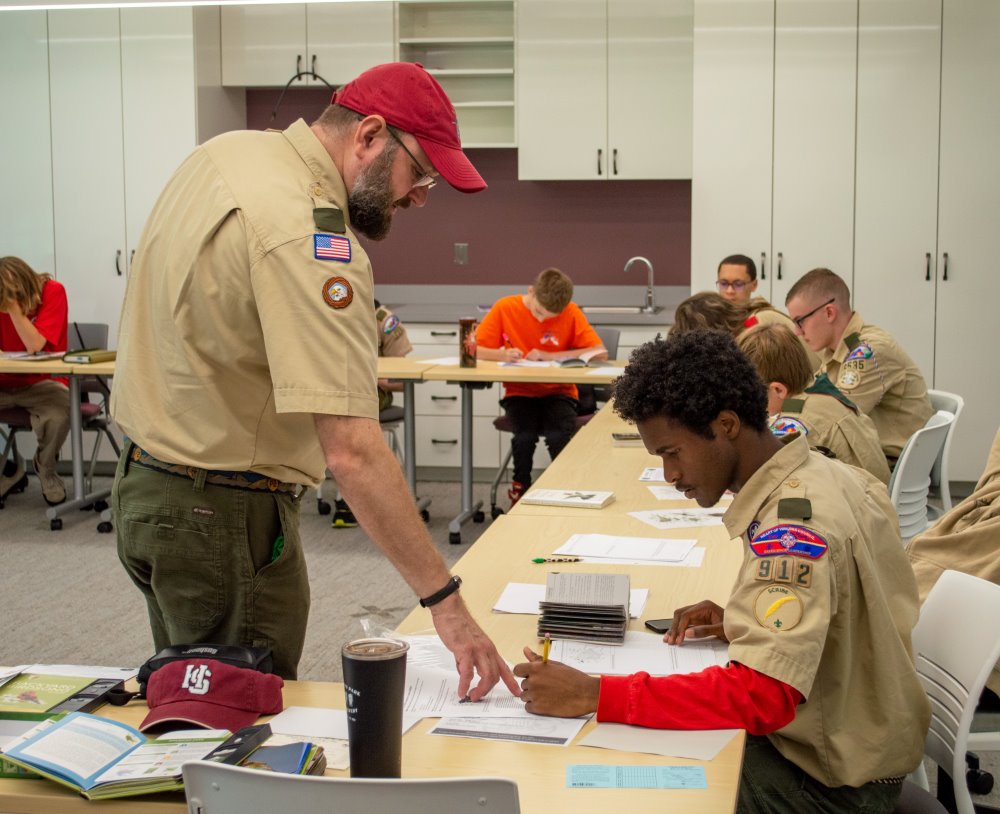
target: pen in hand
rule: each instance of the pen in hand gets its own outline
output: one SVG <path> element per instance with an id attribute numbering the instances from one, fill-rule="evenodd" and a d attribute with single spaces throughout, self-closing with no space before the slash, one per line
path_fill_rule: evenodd
<path id="1" fill-rule="evenodd" d="M 547 663 L 549 656 L 550 649 L 551 643 L 551 639 L 550 634 L 546 633 L 543 644 L 542 653 L 542 663 L 545 664 Z"/>

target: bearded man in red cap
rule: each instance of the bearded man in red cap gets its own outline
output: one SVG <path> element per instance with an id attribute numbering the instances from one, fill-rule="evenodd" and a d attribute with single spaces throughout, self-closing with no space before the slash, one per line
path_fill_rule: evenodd
<path id="1" fill-rule="evenodd" d="M 146 599 L 155 648 L 200 641 L 272 647 L 276 673 L 295 679 L 309 611 L 309 587 L 298 528 L 298 499 L 304 487 L 318 485 L 328 467 L 365 531 L 431 611 L 436 630 L 457 659 L 460 696 L 469 690 L 477 701 L 501 679 L 517 692 L 512 674 L 465 606 L 445 563 L 430 541 L 399 467 L 378 429 L 372 268 L 355 232 L 376 240 L 386 237 L 397 210 L 424 204 L 438 176 L 465 193 L 487 186 L 462 150 L 453 106 L 437 82 L 417 64 L 391 63 L 370 69 L 334 93 L 331 105 L 312 126 L 300 120 L 282 132 L 230 132 L 197 147 L 171 178 L 150 215 L 134 259 L 122 315 L 112 412 L 129 439 L 117 470 L 113 493 L 120 560 Z"/>

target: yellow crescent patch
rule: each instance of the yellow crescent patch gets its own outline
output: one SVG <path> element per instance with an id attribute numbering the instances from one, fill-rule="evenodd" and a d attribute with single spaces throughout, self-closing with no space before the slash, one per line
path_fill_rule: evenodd
<path id="1" fill-rule="evenodd" d="M 802 601 L 791 588 L 781 585 L 770 585 L 759 592 L 754 602 L 754 615 L 761 626 L 776 632 L 780 632 L 792 629 L 800 622 L 803 614 Z"/>

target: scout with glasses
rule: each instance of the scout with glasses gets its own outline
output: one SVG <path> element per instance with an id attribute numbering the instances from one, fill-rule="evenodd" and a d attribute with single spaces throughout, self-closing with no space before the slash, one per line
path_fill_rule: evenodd
<path id="1" fill-rule="evenodd" d="M 878 432 L 883 451 L 892 467 L 909 437 L 924 425 L 933 412 L 924 378 L 914 362 L 887 331 L 865 322 L 861 315 L 851 310 L 849 290 L 843 280 L 830 269 L 818 268 L 809 272 L 793 285 L 786 298 L 786 306 L 797 333 L 812 350 L 820 354 L 823 368 L 831 382 L 872 419 Z"/>
<path id="2" fill-rule="evenodd" d="M 717 273 L 717 287 L 720 295 L 731 302 L 740 303 L 748 302 L 752 297 L 758 286 L 756 265 L 752 259 L 745 255 L 735 254 L 724 258 L 719 265 Z"/>

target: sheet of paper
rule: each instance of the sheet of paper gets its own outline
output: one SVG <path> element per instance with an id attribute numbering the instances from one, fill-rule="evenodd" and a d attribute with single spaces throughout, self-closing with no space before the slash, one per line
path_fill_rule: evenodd
<path id="1" fill-rule="evenodd" d="M 650 485 L 646 486 L 657 500 L 688 500 L 684 494 L 671 485 Z M 734 495 L 730 492 L 726 492 L 720 498 L 716 505 L 724 507 L 729 505 L 732 501 Z M 641 477 L 640 480 L 649 480 Z M 664 480 L 661 476 L 659 480 Z M 660 471 L 662 476 L 662 469 Z"/>
<path id="2" fill-rule="evenodd" d="M 707 789 L 707 781 L 704 768 L 699 766 L 657 766 L 623 765 L 619 766 L 574 764 L 567 766 L 567 788 L 646 788 L 661 789 L 672 788 Z"/>
<path id="3" fill-rule="evenodd" d="M 639 481 L 644 482 L 658 482 L 665 483 L 662 467 L 655 466 L 644 468 L 639 477 Z M 679 499 L 684 499 L 683 494 L 682 493 Z"/>
<path id="4" fill-rule="evenodd" d="M 566 746 L 572 741 L 587 722 L 589 717 L 569 719 L 532 715 L 526 718 L 476 718 L 450 717 L 442 718 L 428 733 L 434 735 L 447 735 L 489 740 L 498 740 L 547 745 Z"/>
<path id="5" fill-rule="evenodd" d="M 589 369 L 585 371 L 584 375 L 589 376 L 599 376 L 606 377 L 609 373 L 608 366 L 604 366 L 600 367 L 596 367 Z M 617 371 L 619 376 L 622 371 Z"/>
<path id="6" fill-rule="evenodd" d="M 702 508 L 675 509 L 629 512 L 628 515 L 656 528 L 662 530 L 723 525 L 722 517 L 727 509 L 720 507 Z"/>
<path id="7" fill-rule="evenodd" d="M 622 559 L 587 557 L 581 557 L 581 562 L 597 564 L 612 564 L 631 565 L 640 564 L 644 566 L 685 567 L 701 567 L 706 550 L 704 547 L 696 547 L 681 561 L 677 562 L 655 561 L 643 561 L 639 563 L 631 559 Z"/>
<path id="8" fill-rule="evenodd" d="M 449 357 L 443 357 L 428 359 L 414 359 L 416 361 L 428 364 L 446 366 L 457 366 L 460 364 L 460 360 L 458 356 L 451 356 Z"/>
<path id="9" fill-rule="evenodd" d="M 740 730 L 710 730 L 698 731 L 664 730 L 610 723 L 599 723 L 577 745 L 625 751 L 645 753 L 705 761 L 711 761 Z"/>
<path id="10" fill-rule="evenodd" d="M 599 534 L 574 534 L 564 544 L 553 552 L 558 555 L 590 557 L 604 559 L 623 560 L 641 564 L 649 562 L 681 562 L 697 544 L 697 539 L 650 538 Z"/>
<path id="11" fill-rule="evenodd" d="M 666 644 L 660 635 L 627 630 L 624 645 L 618 646 L 566 640 L 552 640 L 550 658 L 590 674 L 628 675 L 642 670 L 652 675 L 668 675 L 698 672 L 710 666 L 725 665 L 728 661 L 728 644 L 716 639 L 706 639 L 696 643 L 688 642 L 680 646 Z"/>
<path id="12" fill-rule="evenodd" d="M 19 675 L 27 669 L 28 665 L 17 665 L 19 666 L 7 667 L 0 667 L 0 687 L 12 679 Z"/>
<path id="13" fill-rule="evenodd" d="M 455 671 L 455 657 L 441 641 L 437 635 L 405 635 L 397 636 L 393 633 L 394 637 L 407 642 L 410 646 L 407 656 L 407 669 L 418 666 L 438 669 L 445 671 Z"/>
<path id="14" fill-rule="evenodd" d="M 269 721 L 272 733 L 276 735 L 294 736 L 301 740 L 305 739 L 314 740 L 323 738 L 347 740 L 348 736 L 346 713 L 344 710 L 295 706 L 290 706 Z M 423 715 L 409 715 L 404 709 L 401 732 L 405 733 L 424 717 Z"/>
<path id="15" fill-rule="evenodd" d="M 403 705 L 404 713 L 426 717 L 528 717 L 532 715 L 524 710 L 524 704 L 500 683 L 481 701 L 473 703 L 459 700 L 458 691 L 458 674 L 452 670 L 446 673 L 439 670 L 416 667 L 407 671 Z"/>
<path id="16" fill-rule="evenodd" d="M 493 609 L 494 612 L 520 614 L 532 614 L 536 615 L 540 613 L 539 602 L 544 599 L 546 586 L 541 584 L 508 583 Z M 649 589 L 630 589 L 630 618 L 639 618 L 644 610 L 649 594 Z"/>
<path id="17" fill-rule="evenodd" d="M 24 668 L 24 672 L 35 673 L 54 676 L 88 677 L 95 679 L 110 679 L 125 680 L 138 676 L 138 668 L 60 664 L 34 664 Z"/>
<path id="18" fill-rule="evenodd" d="M 499 366 L 504 367 L 542 368 L 557 366 L 556 363 L 548 360 L 536 360 L 520 359 L 513 361 L 508 361 L 498 362 Z"/>

